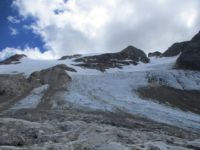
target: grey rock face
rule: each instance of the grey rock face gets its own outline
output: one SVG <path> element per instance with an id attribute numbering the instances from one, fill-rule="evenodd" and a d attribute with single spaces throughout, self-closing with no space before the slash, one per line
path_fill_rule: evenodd
<path id="1" fill-rule="evenodd" d="M 32 84 L 36 86 L 38 85 L 49 84 L 50 87 L 54 89 L 66 88 L 67 84 L 71 79 L 71 77 L 67 74 L 65 70 L 66 70 L 67 66 L 65 65 L 57 65 L 57 66 L 39 71 L 33 72 L 28 79 L 30 82 Z"/>
<path id="2" fill-rule="evenodd" d="M 165 51 L 162 56 L 165 57 L 171 57 L 179 55 L 184 49 L 187 44 L 187 42 L 182 42 L 180 43 L 176 43 L 174 44 Z"/>
<path id="3" fill-rule="evenodd" d="M 194 36 L 190 41 L 188 41 L 177 43 L 174 44 L 165 51 L 162 56 L 167 57 L 169 57 L 176 56 L 182 52 L 189 51 L 191 51 L 198 48 L 199 50 L 200 48 L 200 32 Z"/>
<path id="4" fill-rule="evenodd" d="M 68 59 L 77 58 L 81 57 L 83 55 L 77 54 L 73 55 L 62 56 L 59 60 L 64 60 Z"/>
<path id="5" fill-rule="evenodd" d="M 185 69 L 194 70 L 198 70 L 199 72 L 200 68 L 200 31 L 198 34 L 193 37 L 191 41 L 190 40 L 184 48 L 181 54 L 177 60 L 176 62 L 176 66 L 175 67 L 179 69 Z"/>
<path id="6" fill-rule="evenodd" d="M 29 87 L 30 89 L 30 86 L 28 82 L 25 77 L 24 77 L 21 75 L 0 75 L 0 97 L 3 96 L 18 96 L 25 92 Z"/>
<path id="7" fill-rule="evenodd" d="M 8 109 L 11 105 L 30 94 L 30 93 L 33 89 L 38 87 L 42 85 L 49 84 L 48 89 L 45 90 L 41 99 L 43 104 L 39 105 L 43 108 L 47 106 L 51 108 L 51 102 L 50 104 L 51 97 L 53 97 L 55 93 L 61 90 L 66 90 L 68 84 L 71 79 L 71 77 L 67 74 L 65 70 L 67 70 L 76 71 L 68 67 L 65 65 L 58 65 L 53 67 L 39 71 L 34 72 L 30 75 L 28 79 L 23 76 L 22 74 L 16 75 L 0 75 L 0 111 Z"/>
<path id="8" fill-rule="evenodd" d="M 182 53 L 179 57 L 176 62 L 176 66 L 175 67 L 179 69 L 183 69 L 196 70 L 200 71 L 200 49 L 195 49 L 197 50 L 186 51 Z"/>
<path id="9" fill-rule="evenodd" d="M 155 52 L 150 52 L 148 55 L 148 57 L 159 57 L 163 54 L 161 52 L 157 51 Z"/>
<path id="10" fill-rule="evenodd" d="M 32 88 L 25 77 L 22 76 L 24 75 L 0 75 L 0 111 L 1 111 L 8 108 L 9 106 L 22 96 L 27 94 L 31 89 Z"/>
<path id="11" fill-rule="evenodd" d="M 57 67 L 64 70 L 72 72 L 77 72 L 74 68 L 68 67 L 68 66 L 64 64 L 60 64 L 55 66 Z"/>
<path id="12" fill-rule="evenodd" d="M 108 53 L 99 55 L 84 57 L 74 60 L 77 62 L 81 62 L 81 64 L 76 65 L 79 66 L 87 68 L 99 70 L 103 72 L 107 69 L 112 68 L 122 68 L 122 66 L 133 64 L 133 65 L 137 65 L 139 61 L 143 62 L 144 63 L 148 63 L 149 61 L 149 59 L 143 51 L 132 46 L 128 46 L 128 47 L 121 51 L 116 53 Z"/>
<path id="13" fill-rule="evenodd" d="M 192 39 L 192 41 L 198 41 L 199 43 L 200 39 L 200 30 L 199 33 L 195 35 Z"/>
<path id="14" fill-rule="evenodd" d="M 178 43 L 173 44 L 166 52 L 164 52 L 162 56 L 166 57 L 177 56 L 179 53 L 180 55 L 176 62 L 175 67 L 175 68 L 180 69 L 198 70 L 200 70 L 200 32 L 197 34 L 189 41 Z"/>
<path id="15" fill-rule="evenodd" d="M 169 105 L 170 107 L 174 107 L 180 109 L 184 111 L 189 111 L 198 114 L 200 114 L 200 100 L 199 102 L 200 96 L 200 91 L 194 90 L 183 90 L 177 89 L 167 86 L 146 86 L 148 87 L 143 87 L 138 89 L 138 93 L 141 98 L 146 99 L 151 99 L 157 101 L 161 102 L 159 103 L 164 103 L 165 105 Z"/>
<path id="16" fill-rule="evenodd" d="M 22 54 L 16 54 L 8 58 L 3 61 L 0 62 L 0 65 L 5 64 L 15 64 L 20 63 L 20 59 L 25 58 L 23 57 L 28 57 L 26 55 Z"/>

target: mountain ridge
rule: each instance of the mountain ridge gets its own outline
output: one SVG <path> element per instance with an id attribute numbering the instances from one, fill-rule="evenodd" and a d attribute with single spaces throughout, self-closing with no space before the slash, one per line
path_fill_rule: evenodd
<path id="1" fill-rule="evenodd" d="M 21 57 L 16 61 L 15 56 L 8 59 L 10 63 L 0 65 L 0 149 L 7 150 L 25 149 L 36 150 L 47 150 L 52 149 L 69 150 L 73 149 L 78 150 L 92 149 L 97 150 L 113 149 L 114 150 L 124 150 L 139 149 L 137 150 L 168 149 L 175 150 L 180 149 L 187 150 L 200 148 L 200 113 L 199 108 L 200 90 L 200 72 L 191 68 L 187 69 L 174 68 L 180 56 L 166 57 L 147 57 L 143 51 L 132 46 L 130 46 L 117 53 L 109 53 L 91 56 L 84 55 L 64 56 L 60 59 L 56 60 L 34 60 L 27 57 Z M 193 39 L 197 41 L 198 36 Z"/>

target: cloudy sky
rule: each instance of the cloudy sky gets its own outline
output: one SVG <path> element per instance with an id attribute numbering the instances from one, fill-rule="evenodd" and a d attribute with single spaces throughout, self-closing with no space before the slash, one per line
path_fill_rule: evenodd
<path id="1" fill-rule="evenodd" d="M 147 53 L 151 51 L 165 51 L 172 43 L 191 39 L 200 29 L 200 0 L 0 0 L 0 52 L 0 59 L 5 58 L 5 57 L 14 53 L 24 53 L 33 58 L 39 58 L 46 59 L 55 58 L 64 55 L 69 55 L 77 53 L 88 53 L 111 52 L 115 52 L 121 50 L 127 46 L 132 45 L 141 49 Z"/>

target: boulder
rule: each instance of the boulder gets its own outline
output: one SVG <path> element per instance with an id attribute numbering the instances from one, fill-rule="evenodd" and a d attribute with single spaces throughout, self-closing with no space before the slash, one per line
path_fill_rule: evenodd
<path id="1" fill-rule="evenodd" d="M 159 57 L 163 54 L 161 52 L 157 51 L 155 52 L 150 52 L 148 55 L 148 57 Z"/>

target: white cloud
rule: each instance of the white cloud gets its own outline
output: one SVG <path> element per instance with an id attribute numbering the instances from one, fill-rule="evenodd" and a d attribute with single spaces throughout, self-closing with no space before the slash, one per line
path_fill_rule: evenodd
<path id="1" fill-rule="evenodd" d="M 127 46 L 128 45 L 133 45 L 139 48 L 143 49 L 147 52 L 151 50 L 159 50 L 164 51 L 169 46 L 176 41 L 189 40 L 194 34 L 198 32 L 200 25 L 200 10 L 199 8 L 200 4 L 199 0 L 150 0 L 90 0 L 68 0 L 66 3 L 62 0 L 55 0 L 51 1 L 47 0 L 15 0 L 13 5 L 19 9 L 19 13 L 25 18 L 31 16 L 36 18 L 36 22 L 30 26 L 35 33 L 40 35 L 48 48 L 58 55 L 66 55 L 74 53 L 87 53 L 111 51 L 118 51 Z"/>
<path id="2" fill-rule="evenodd" d="M 24 54 L 30 58 L 33 59 L 55 59 L 59 57 L 51 51 L 47 51 L 43 53 L 41 52 L 40 51 L 38 48 L 30 48 L 28 47 L 24 49 L 16 48 L 8 48 L 10 47 L 3 49 L 0 53 L 0 60 L 3 60 L 15 54 Z"/>
<path id="3" fill-rule="evenodd" d="M 21 22 L 20 21 L 20 20 L 15 17 L 11 16 L 7 16 L 9 17 L 7 18 L 9 22 L 16 24 Z"/>
<path id="4" fill-rule="evenodd" d="M 15 28 L 10 27 L 9 30 L 10 28 L 10 34 L 14 36 L 18 34 L 19 33 L 17 29 Z"/>

